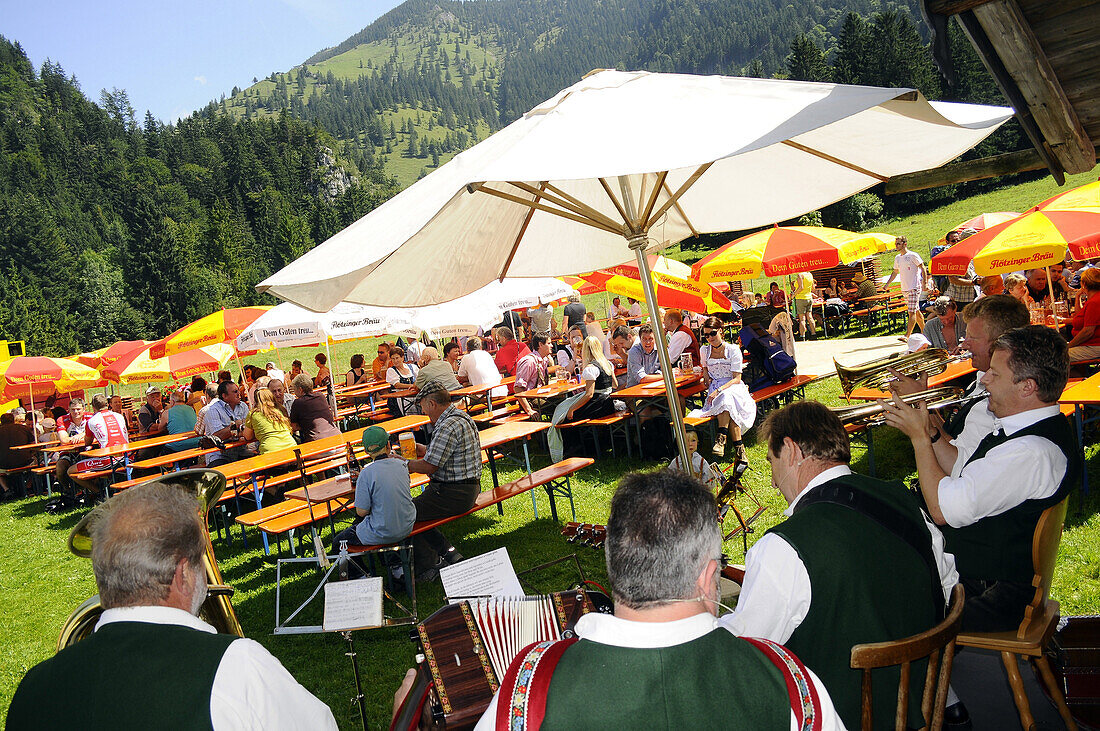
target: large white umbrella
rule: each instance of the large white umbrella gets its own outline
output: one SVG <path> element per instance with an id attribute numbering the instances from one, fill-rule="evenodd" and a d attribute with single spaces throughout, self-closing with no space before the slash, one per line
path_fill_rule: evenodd
<path id="1" fill-rule="evenodd" d="M 499 321 L 505 311 L 552 301 L 570 295 L 574 290 L 559 279 L 547 278 L 494 281 L 470 294 L 441 304 L 418 307 L 384 307 L 341 302 L 327 312 L 319 313 L 288 302 L 278 305 L 262 315 L 237 338 L 237 345 L 240 350 L 252 350 L 271 346 L 294 347 L 313 345 L 327 341 L 341 341 L 389 334 L 416 337 L 425 331 L 433 338 L 468 336 Z"/>
<path id="2" fill-rule="evenodd" d="M 1013 114 L 1006 108 L 927 102 L 917 91 L 785 81 L 600 70 L 569 87 L 486 140 L 463 153 L 261 283 L 258 289 L 322 312 L 340 301 L 408 307 L 443 302 L 464 295 L 494 279 L 575 274 L 621 264 L 633 251 L 648 287 L 652 286 L 644 256 L 693 234 L 746 229 L 785 220 L 841 199 L 903 173 L 940 166 L 977 144 Z M 676 399 L 667 354 L 659 347 L 670 401 Z M 690 464 L 683 443 L 678 408 L 672 404 L 684 464 Z M 650 315 L 657 319 L 656 298 L 649 292 Z"/>

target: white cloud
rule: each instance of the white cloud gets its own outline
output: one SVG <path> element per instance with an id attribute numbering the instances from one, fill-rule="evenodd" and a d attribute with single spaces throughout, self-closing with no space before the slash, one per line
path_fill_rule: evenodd
<path id="1" fill-rule="evenodd" d="M 194 81 L 198 82 L 201 85 L 207 85 L 207 78 L 203 75 L 199 75 L 194 77 Z"/>

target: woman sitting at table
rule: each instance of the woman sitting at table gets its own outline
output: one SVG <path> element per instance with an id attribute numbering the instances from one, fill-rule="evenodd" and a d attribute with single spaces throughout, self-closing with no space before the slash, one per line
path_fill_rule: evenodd
<path id="1" fill-rule="evenodd" d="M 405 351 L 402 347 L 395 345 L 390 348 L 390 365 L 385 374 L 386 381 L 396 390 L 403 390 L 414 385 L 418 370 L 417 366 L 405 362 Z M 396 415 L 404 415 L 408 413 L 415 413 L 416 398 L 402 398 L 398 399 L 389 399 L 390 412 Z"/>
<path id="2" fill-rule="evenodd" d="M 596 418 L 609 415 L 614 412 L 614 403 L 610 395 L 613 389 L 617 387 L 617 380 L 614 374 L 614 368 L 603 354 L 603 350 L 599 340 L 592 335 L 584 340 L 581 348 L 582 356 L 581 378 L 585 386 L 585 394 L 575 402 L 567 413 L 567 420 L 576 420 Z"/>
<path id="3" fill-rule="evenodd" d="M 1062 320 L 1072 323 L 1072 339 L 1068 342 L 1070 363 L 1092 360 L 1100 358 L 1100 293 L 1100 269 L 1090 268 L 1081 271 L 1080 278 L 1083 306 L 1078 307 L 1071 318 Z"/>
<path id="4" fill-rule="evenodd" d="M 206 403 L 205 394 L 206 380 L 200 376 L 196 376 L 192 378 L 186 402 L 188 406 L 191 406 L 197 413 Z"/>
<path id="5" fill-rule="evenodd" d="M 567 335 L 567 341 L 565 346 L 558 349 L 556 358 L 559 368 L 570 376 L 575 376 L 579 374 L 582 367 L 582 351 L 585 338 L 585 331 L 579 326 L 574 326 L 569 328 Z"/>
<path id="6" fill-rule="evenodd" d="M 1027 278 L 1023 275 L 1019 273 L 1013 273 L 1004 278 L 1004 283 L 1005 293 L 1014 297 L 1026 305 L 1034 305 L 1035 303 L 1029 292 L 1027 285 Z"/>
<path id="7" fill-rule="evenodd" d="M 197 414 L 193 407 L 187 405 L 182 389 L 175 389 L 170 392 L 170 407 L 162 411 L 159 418 L 162 433 L 174 435 L 195 431 Z M 178 452 L 196 448 L 200 438 L 196 437 L 164 445 L 164 453 Z"/>
<path id="8" fill-rule="evenodd" d="M 349 387 L 359 385 L 370 383 L 373 379 L 373 374 L 364 368 L 365 358 L 364 354 L 356 354 L 352 356 L 350 363 L 351 368 L 345 375 L 345 385 Z"/>
<path id="9" fill-rule="evenodd" d="M 323 353 L 318 352 L 315 356 L 315 363 L 318 368 L 317 374 L 314 378 L 314 386 L 320 388 L 327 387 L 331 382 L 331 373 L 327 363 L 327 356 Z"/>
<path id="10" fill-rule="evenodd" d="M 277 403 L 271 390 L 263 388 L 256 392 L 256 405 L 246 416 L 241 434 L 244 440 L 258 442 L 258 453 L 263 454 L 282 449 L 293 448 L 298 445 L 291 432 L 290 420 L 282 404 Z"/>
<path id="11" fill-rule="evenodd" d="M 295 377 L 303 372 L 303 365 L 301 360 L 294 359 L 292 363 L 291 369 L 283 383 L 288 385 Z"/>
<path id="12" fill-rule="evenodd" d="M 722 334 L 722 322 L 716 317 L 710 317 L 704 323 L 701 330 L 704 342 L 700 349 L 703 379 L 707 389 L 707 396 L 703 409 L 691 412 L 692 416 L 710 417 L 714 416 L 718 419 L 719 431 L 712 451 L 715 456 L 724 457 L 728 434 L 735 451 L 734 458 L 745 462 L 746 452 L 742 439 L 742 429 L 751 429 L 756 417 L 756 404 L 748 390 L 741 380 L 743 361 L 740 346 L 724 342 Z"/>

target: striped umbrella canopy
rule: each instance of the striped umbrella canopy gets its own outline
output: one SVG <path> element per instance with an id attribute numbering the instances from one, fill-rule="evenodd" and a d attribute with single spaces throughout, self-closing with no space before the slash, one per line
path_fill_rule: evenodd
<path id="1" fill-rule="evenodd" d="M 137 350 L 146 348 L 156 341 L 140 339 L 141 340 L 129 340 L 119 341 L 102 350 L 100 358 L 100 365 L 109 365 L 130 354 Z"/>
<path id="2" fill-rule="evenodd" d="M 583 295 L 595 294 L 604 290 L 600 287 L 579 276 L 560 276 L 556 278 L 564 282 L 575 290 L 578 294 Z"/>
<path id="3" fill-rule="evenodd" d="M 70 356 L 69 359 L 91 368 L 98 368 L 102 362 L 102 354 L 108 349 L 105 347 L 99 349 Z"/>
<path id="4" fill-rule="evenodd" d="M 156 383 L 187 378 L 192 376 L 219 370 L 234 356 L 233 347 L 223 342 L 174 354 L 159 358 L 151 357 L 152 346 L 137 350 L 100 369 L 106 379 L 114 383 L 124 384 L 141 383 Z"/>
<path id="5" fill-rule="evenodd" d="M 1044 267 L 1061 262 L 1065 258 L 1067 247 L 1076 259 L 1088 259 L 1100 256 L 1100 182 L 1093 182 L 1050 198 L 1015 218 L 986 229 L 932 258 L 930 270 L 933 275 L 965 275 L 968 265 L 972 260 L 976 272 L 983 276 Z"/>
<path id="6" fill-rule="evenodd" d="M 952 228 L 940 238 L 937 244 L 942 245 L 946 244 L 946 235 L 952 231 L 960 231 L 970 229 L 977 232 L 1012 219 L 1018 217 L 1021 213 L 1004 211 L 1000 212 L 983 213 L 960 223 Z"/>
<path id="7" fill-rule="evenodd" d="M 856 233 L 834 228 L 804 226 L 776 227 L 750 234 L 730 242 L 715 250 L 692 266 L 692 278 L 701 281 L 731 281 L 752 279 L 762 275 L 772 277 L 833 267 L 841 263 L 850 264 L 893 247 L 895 236 L 883 233 Z"/>
<path id="8" fill-rule="evenodd" d="M 690 279 L 691 269 L 684 263 L 656 255 L 649 255 L 647 259 L 652 275 L 657 301 L 661 307 L 679 309 L 699 313 L 729 312 L 731 308 L 730 300 L 712 285 Z M 641 301 L 645 300 L 643 286 L 637 265 L 628 263 L 586 274 L 579 275 L 585 280 L 607 291 Z"/>
<path id="9" fill-rule="evenodd" d="M 104 385 L 103 378 L 98 371 L 74 360 L 39 356 L 21 356 L 0 363 L 0 390 L 6 398 L 38 397 L 49 396 L 56 392 L 77 391 Z"/>
<path id="10" fill-rule="evenodd" d="M 261 315 L 272 307 L 268 306 L 256 306 L 221 310 L 200 319 L 181 328 L 157 342 L 150 349 L 150 357 L 156 359 L 210 345 L 234 341 L 239 335 Z"/>

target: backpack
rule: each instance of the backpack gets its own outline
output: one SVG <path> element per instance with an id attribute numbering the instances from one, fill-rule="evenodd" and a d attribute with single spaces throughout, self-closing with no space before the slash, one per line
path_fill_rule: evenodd
<path id="1" fill-rule="evenodd" d="M 765 330 L 746 325 L 740 332 L 739 337 L 743 346 L 749 353 L 753 362 L 760 367 L 763 374 L 747 385 L 749 390 L 753 392 L 774 384 L 779 384 L 791 379 L 795 374 L 796 362 L 783 348 L 777 339 Z"/>
<path id="2" fill-rule="evenodd" d="M 663 461 L 669 460 L 678 454 L 678 447 L 673 434 L 671 420 L 668 415 L 662 414 L 648 419 L 641 423 L 639 444 L 641 455 L 644 459 Z"/>

